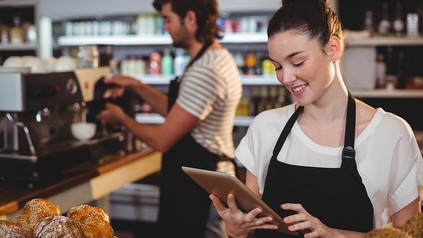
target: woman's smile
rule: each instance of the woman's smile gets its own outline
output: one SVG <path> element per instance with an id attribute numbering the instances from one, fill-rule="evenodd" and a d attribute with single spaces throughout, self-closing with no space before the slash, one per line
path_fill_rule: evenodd
<path id="1" fill-rule="evenodd" d="M 295 96 L 300 96 L 305 90 L 305 88 L 309 85 L 307 84 L 303 84 L 298 86 L 292 87 L 292 86 L 290 87 L 291 89 L 292 94 Z"/>

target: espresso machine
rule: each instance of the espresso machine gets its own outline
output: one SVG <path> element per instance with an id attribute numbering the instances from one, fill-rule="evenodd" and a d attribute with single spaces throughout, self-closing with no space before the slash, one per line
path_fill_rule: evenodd
<path id="1" fill-rule="evenodd" d="M 106 102 L 111 100 L 110 95 L 110 85 L 104 84 L 103 79 L 111 72 L 107 66 L 93 69 L 80 69 L 73 71 L 35 74 L 24 72 L 0 72 L 0 176 L 9 179 L 34 182 L 60 176 L 74 170 L 84 164 L 98 162 L 104 155 L 120 153 L 128 148 L 125 134 L 120 128 L 108 127 L 96 119 L 96 114 L 103 109 Z M 89 122 L 93 122 L 97 124 L 95 136 L 91 139 L 84 141 L 77 140 L 72 135 L 70 129 L 71 124 L 81 119 Z"/>

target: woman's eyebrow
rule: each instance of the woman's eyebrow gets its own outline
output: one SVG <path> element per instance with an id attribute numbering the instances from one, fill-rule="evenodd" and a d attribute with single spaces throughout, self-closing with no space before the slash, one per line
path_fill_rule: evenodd
<path id="1" fill-rule="evenodd" d="M 303 53 L 303 51 L 296 51 L 298 52 L 294 52 L 290 54 L 285 57 L 285 60 L 288 59 L 292 58 L 297 55 Z M 277 62 L 271 58 L 270 56 L 268 59 L 274 62 Z"/>

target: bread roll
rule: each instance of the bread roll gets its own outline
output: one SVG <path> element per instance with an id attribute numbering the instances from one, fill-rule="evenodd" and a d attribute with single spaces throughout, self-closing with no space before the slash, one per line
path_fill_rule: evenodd
<path id="1" fill-rule="evenodd" d="M 18 224 L 14 222 L 6 220 L 0 220 L 0 237 L 5 238 L 30 238 L 32 237 L 30 231 L 22 227 Z"/>
<path id="2" fill-rule="evenodd" d="M 27 202 L 23 208 L 22 213 L 23 214 L 30 215 L 39 213 L 43 212 L 48 213 L 52 215 L 61 215 L 61 211 L 59 206 L 50 202 L 51 201 L 44 199 L 40 198 L 36 198 Z"/>
<path id="3" fill-rule="evenodd" d="M 12 221 L 19 224 L 23 227 L 32 231 L 34 228 L 43 218 L 57 215 L 61 215 L 60 207 L 56 205 L 45 199 L 37 198 L 31 200 L 26 203 L 22 210 L 22 214 L 21 214 L 13 218 L 12 217 Z"/>
<path id="4" fill-rule="evenodd" d="M 410 236 L 415 237 L 423 237 L 423 213 L 418 213 L 408 220 L 400 229 L 408 233 Z"/>
<path id="5" fill-rule="evenodd" d="M 365 238 L 413 238 L 405 232 L 399 229 L 395 228 L 379 228 L 381 229 L 376 229 L 366 233 Z"/>
<path id="6" fill-rule="evenodd" d="M 67 214 L 68 217 L 78 222 L 81 226 L 84 233 L 87 238 L 114 238 L 114 232 L 109 222 L 109 218 L 107 214 L 100 208 L 87 205 L 79 205 L 81 206 L 71 208 Z"/>
<path id="7" fill-rule="evenodd" d="M 33 238 L 56 238 L 60 237 L 79 238 L 85 238 L 84 232 L 82 230 L 79 224 L 75 221 L 67 217 L 63 216 L 50 216 L 42 219 L 35 227 L 33 233 Z"/>

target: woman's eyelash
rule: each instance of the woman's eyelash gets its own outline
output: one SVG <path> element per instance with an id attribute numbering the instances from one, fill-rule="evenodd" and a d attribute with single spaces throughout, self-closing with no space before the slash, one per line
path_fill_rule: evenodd
<path id="1" fill-rule="evenodd" d="M 297 64 L 292 64 L 297 67 L 302 65 L 304 62 L 303 60 L 302 62 L 301 62 Z"/>

